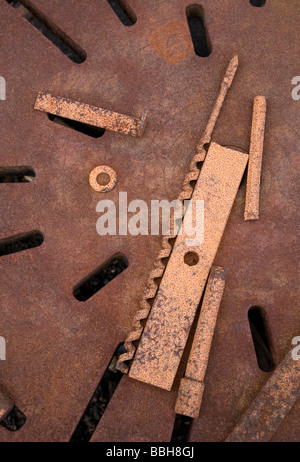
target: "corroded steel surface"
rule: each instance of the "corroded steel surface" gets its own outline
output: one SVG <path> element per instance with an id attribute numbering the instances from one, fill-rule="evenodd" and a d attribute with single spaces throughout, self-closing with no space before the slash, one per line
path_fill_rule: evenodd
<path id="1" fill-rule="evenodd" d="M 128 135 L 136 136 L 140 136 L 143 134 L 146 124 L 147 112 L 146 110 L 140 120 L 126 115 L 117 113 L 109 110 L 70 100 L 66 98 L 54 96 L 48 93 L 39 92 L 34 107 L 34 109 L 54 115 L 108 130 L 115 131 Z"/>
<path id="2" fill-rule="evenodd" d="M 199 236 L 193 239 L 184 231 L 177 236 L 172 253 L 168 262 L 129 373 L 129 377 L 169 390 L 171 389 L 183 352 L 205 285 L 210 270 L 225 228 L 235 198 L 248 161 L 248 155 L 221 146 L 215 143 L 211 143 L 191 199 L 190 207 L 196 208 L 196 201 L 203 201 L 204 213 L 203 242 Z M 190 253 L 194 254 L 198 259 L 197 263 L 192 265 L 185 262 L 185 257 Z M 195 229 L 196 220 L 195 215 L 192 221 Z M 183 228 L 186 220 L 184 217 Z"/>
<path id="3" fill-rule="evenodd" d="M 97 217 L 95 210 L 100 195 L 89 187 L 88 176 L 95 165 L 106 164 L 118 172 L 118 185 L 107 197 L 117 202 L 118 191 L 128 191 L 128 199 L 172 199 L 178 196 L 200 135 L 204 131 L 227 64 L 235 53 L 239 55 L 239 70 L 225 101 L 212 140 L 248 152 L 253 98 L 262 93 L 268 98 L 268 117 L 265 141 L 260 200 L 260 221 L 248 222 L 243 221 L 245 181 L 238 194 L 215 261 L 228 269 L 228 277 L 211 350 L 200 417 L 193 422 L 191 439 L 197 441 L 225 440 L 269 376 L 258 368 L 246 313 L 252 305 L 260 305 L 265 309 L 272 342 L 273 358 L 278 365 L 293 338 L 300 330 L 295 253 L 297 157 L 299 141 L 299 103 L 291 99 L 291 80 L 298 72 L 299 1 L 268 0 L 263 8 L 253 8 L 248 1 L 202 0 L 213 50 L 208 59 L 196 56 L 191 45 L 185 13 L 187 2 L 180 0 L 143 2 L 139 0 L 129 0 L 138 22 L 132 27 L 122 26 L 108 2 L 96 0 L 51 0 L 33 0 L 36 6 L 87 53 L 87 60 L 79 65 L 72 62 L 26 21 L 7 2 L 1 2 L 1 73 L 7 81 L 7 101 L 1 101 L 1 166 L 25 165 L 34 168 L 37 177 L 30 183 L 0 185 L 1 238 L 39 228 L 45 235 L 43 246 L 1 258 L 0 335 L 7 339 L 7 360 L 0 362 L 0 381 L 28 419 L 21 430 L 12 433 L 0 426 L 0 441 L 68 441 L 92 395 L 118 344 L 123 341 L 129 330 L 160 247 L 160 236 L 98 236 L 95 228 Z M 118 387 L 93 437 L 93 441 L 168 441 L 172 434 L 178 380 L 170 392 L 124 377 Z M 53 123 L 33 109 L 36 96 L 41 89 L 101 107 L 115 108 L 125 114 L 142 114 L 145 108 L 149 109 L 149 122 L 142 138 L 138 139 L 107 132 L 98 140 Z M 129 261 L 128 269 L 88 301 L 80 304 L 72 295 L 73 287 L 88 274 L 118 251 L 124 253 Z M 273 440 L 299 440 L 299 403 L 296 403 L 273 436 Z"/>
<path id="4" fill-rule="evenodd" d="M 210 273 L 205 291 L 203 302 L 201 306 L 200 316 L 197 325 L 193 340 L 192 347 L 189 356 L 185 373 L 185 377 L 181 380 L 175 408 L 176 413 L 185 415 L 194 418 L 199 416 L 205 384 L 204 383 L 212 341 L 221 301 L 225 286 L 226 272 L 224 268 L 213 266 Z"/>
<path id="5" fill-rule="evenodd" d="M 256 441 L 265 442 L 269 441 L 283 420 L 300 397 L 300 361 L 293 359 L 292 351 L 289 351 L 257 396 L 253 401 L 246 412 L 226 440 L 229 442 L 243 442 Z"/>
<path id="6" fill-rule="evenodd" d="M 89 181 L 90 185 L 95 191 L 100 192 L 110 192 L 116 186 L 117 182 L 117 175 L 115 171 L 111 168 L 107 166 L 103 165 L 102 166 L 98 166 L 94 168 L 91 172 L 89 176 Z M 100 183 L 99 185 L 98 179 L 99 175 L 108 175 L 109 181 L 105 184 L 101 185 Z"/>
<path id="7" fill-rule="evenodd" d="M 249 154 L 249 158 L 246 191 L 244 218 L 246 220 L 254 220 L 259 218 L 259 207 L 260 187 L 264 138 L 266 114 L 266 98 L 262 96 L 258 96 L 254 98 L 253 113 Z"/>

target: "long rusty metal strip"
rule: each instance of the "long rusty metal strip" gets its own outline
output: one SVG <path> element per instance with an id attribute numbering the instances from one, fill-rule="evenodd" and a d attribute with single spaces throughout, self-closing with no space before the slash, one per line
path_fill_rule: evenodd
<path id="1" fill-rule="evenodd" d="M 227 438 L 226 441 L 231 442 L 268 442 L 280 425 L 282 421 L 300 396 L 300 361 L 293 358 L 290 350 L 253 401 L 239 422 Z"/>
<path id="2" fill-rule="evenodd" d="M 220 305 L 225 286 L 226 271 L 224 268 L 213 266 L 208 281 L 195 334 L 185 373 L 185 377 L 181 380 L 175 409 L 176 413 L 195 418 L 199 417 L 203 394 L 205 386 L 204 381 L 214 332 Z"/>
<path id="3" fill-rule="evenodd" d="M 204 161 L 206 154 L 204 147 L 204 145 L 211 142 L 212 134 L 216 124 L 219 115 L 224 101 L 228 91 L 232 83 L 238 67 L 238 57 L 236 54 L 231 60 L 228 66 L 222 82 L 220 90 L 209 119 L 208 123 L 204 132 L 197 146 L 197 153 L 192 160 L 191 169 L 194 169 L 195 163 L 199 162 Z"/>
<path id="4" fill-rule="evenodd" d="M 137 137 L 142 135 L 145 128 L 148 112 L 146 110 L 140 119 L 136 118 L 127 115 L 121 114 L 105 109 L 74 101 L 67 99 L 68 98 L 54 96 L 49 93 L 40 92 L 37 97 L 34 107 L 34 109 L 42 111 L 47 113 L 97 127 Z"/>
<path id="5" fill-rule="evenodd" d="M 4 391 L 0 389 L 0 423 L 9 413 L 12 409 L 13 409 L 14 405 L 13 401 L 8 397 Z"/>
<path id="6" fill-rule="evenodd" d="M 143 331 L 143 321 L 148 318 L 151 308 L 151 303 L 156 295 L 158 289 L 158 285 L 156 279 L 161 278 L 165 269 L 165 265 L 164 261 L 170 256 L 173 246 L 170 242 L 177 236 L 174 233 L 169 236 L 164 236 L 162 240 L 162 248 L 154 263 L 155 269 L 150 273 L 145 293 L 140 304 L 140 308 L 137 312 L 133 320 L 131 330 L 127 336 L 124 343 L 127 352 L 121 355 L 117 363 L 117 369 L 124 373 L 128 373 L 129 369 L 128 362 L 133 359 L 136 349 L 134 343 L 139 340 Z M 203 147 L 205 143 L 209 142 L 217 119 L 228 90 L 230 88 L 238 66 L 238 56 L 234 56 L 230 62 L 221 85 L 221 90 L 216 102 L 206 130 L 199 143 L 197 151 L 200 150 L 201 140 L 203 140 L 201 155 L 197 152 L 193 157 L 190 164 L 190 171 L 185 177 L 182 190 L 178 198 L 182 202 L 191 198 L 194 188 L 191 184 L 198 179 L 200 172 L 197 163 L 205 159 L 206 152 Z"/>
<path id="7" fill-rule="evenodd" d="M 201 245 L 187 245 L 187 241 L 191 238 L 184 233 L 178 235 L 150 313 L 148 320 L 129 373 L 130 377 L 140 380 L 165 389 L 170 390 L 172 386 L 194 317 L 213 261 L 215 256 L 224 230 L 248 160 L 248 155 L 212 143 L 192 196 L 192 203 L 194 207 L 197 200 L 203 200 L 205 218 L 204 239 Z M 192 266 L 186 263 L 185 258 L 190 253 L 195 254 L 199 262 Z"/>
<path id="8" fill-rule="evenodd" d="M 263 96 L 256 96 L 254 100 L 250 147 L 249 154 L 249 161 L 247 179 L 246 196 L 244 218 L 246 220 L 254 220 L 259 219 L 259 206 L 260 188 L 261 174 L 263 150 L 265 126 L 266 114 L 266 98 Z"/>

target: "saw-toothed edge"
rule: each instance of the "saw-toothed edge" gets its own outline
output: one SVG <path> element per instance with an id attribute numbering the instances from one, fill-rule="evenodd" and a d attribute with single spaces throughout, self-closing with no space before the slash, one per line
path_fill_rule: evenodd
<path id="1" fill-rule="evenodd" d="M 162 247 L 157 258 L 154 263 L 155 269 L 151 271 L 148 281 L 146 290 L 142 300 L 140 303 L 140 308 L 133 319 L 132 328 L 125 341 L 124 346 L 127 352 L 120 355 L 116 365 L 117 369 L 124 373 L 128 373 L 129 367 L 125 362 L 132 360 L 136 350 L 136 348 L 132 343 L 140 339 L 143 329 L 142 321 L 148 318 L 151 308 L 150 300 L 154 299 L 156 295 L 159 286 L 154 280 L 162 277 L 166 266 L 162 260 L 169 257 L 173 247 L 169 241 L 177 236 L 177 234 L 171 234 L 173 235 L 164 236 L 162 242 Z M 199 168 L 196 166 L 193 170 L 187 174 L 183 184 L 183 189 L 178 198 L 182 202 L 191 198 L 193 192 L 193 188 L 190 182 L 197 180 L 200 172 Z"/>
<path id="2" fill-rule="evenodd" d="M 142 334 L 144 328 L 141 321 L 148 318 L 151 308 L 150 300 L 154 299 L 159 287 L 155 280 L 162 277 L 166 266 L 161 259 L 169 258 L 173 247 L 169 241 L 177 237 L 177 233 L 172 235 L 164 236 L 162 242 L 162 247 L 157 258 L 154 263 L 155 269 L 151 271 L 148 281 L 146 291 L 140 304 L 140 308 L 133 319 L 132 329 L 126 338 L 124 345 L 126 353 L 121 354 L 115 367 L 123 373 L 128 373 L 130 367 L 125 363 L 133 359 L 136 349 L 133 343 L 139 340 Z M 183 185 L 183 189 L 178 198 L 182 202 L 191 198 L 194 189 L 190 182 L 197 181 L 200 171 L 197 166 L 198 162 L 202 162 L 205 158 L 204 151 L 204 144 L 210 142 L 212 133 L 214 128 L 227 92 L 230 87 L 236 72 L 238 65 L 238 56 L 234 56 L 228 66 L 222 82 L 220 92 L 212 112 L 211 116 L 204 133 L 197 147 L 197 153 L 194 155 L 190 164 L 190 171 L 185 178 Z"/>

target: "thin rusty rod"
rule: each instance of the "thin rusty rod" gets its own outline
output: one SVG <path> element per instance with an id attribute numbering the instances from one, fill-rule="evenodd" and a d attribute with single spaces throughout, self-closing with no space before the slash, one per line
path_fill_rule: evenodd
<path id="1" fill-rule="evenodd" d="M 261 390 L 251 404 L 236 426 L 227 438 L 226 442 L 265 442 L 269 441 L 280 425 L 282 421 L 289 412 L 292 407 L 300 397 L 300 361 L 293 359 L 291 350 L 289 351 Z"/>
<path id="2" fill-rule="evenodd" d="M 245 220 L 254 220 L 259 219 L 259 206 L 260 188 L 261 174 L 263 150 L 265 126 L 266 114 L 266 98 L 263 96 L 256 96 L 254 99 L 250 146 L 249 155 L 249 159 L 247 179 L 246 194 L 244 217 Z"/>
<path id="3" fill-rule="evenodd" d="M 205 130 L 197 146 L 197 154 L 193 158 L 191 164 L 191 169 L 195 168 L 195 164 L 198 162 L 204 161 L 206 154 L 204 147 L 204 145 L 211 142 L 212 134 L 216 124 L 219 115 L 224 101 L 228 91 L 231 86 L 239 64 L 238 55 L 235 55 L 231 60 L 228 66 L 222 82 L 220 90 L 212 111 L 207 125 Z"/>
<path id="4" fill-rule="evenodd" d="M 140 136 L 143 134 L 145 127 L 148 113 L 146 110 L 140 119 L 101 108 L 78 102 L 67 99 L 68 98 L 54 96 L 48 93 L 39 92 L 34 107 L 34 109 L 42 111 L 53 115 L 72 120 L 93 126 L 133 136 Z"/>
<path id="5" fill-rule="evenodd" d="M 199 417 L 203 394 L 205 386 L 204 381 L 210 353 L 211 346 L 216 324 L 220 305 L 225 286 L 226 270 L 221 267 L 213 266 L 211 270 L 204 296 L 199 318 L 194 336 L 193 342 L 186 369 L 185 376 L 181 381 L 175 408 L 176 413 L 195 418 Z"/>

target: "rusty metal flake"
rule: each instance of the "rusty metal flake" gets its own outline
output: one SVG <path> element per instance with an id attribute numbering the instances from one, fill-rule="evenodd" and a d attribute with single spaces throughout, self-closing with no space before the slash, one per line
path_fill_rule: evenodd
<path id="1" fill-rule="evenodd" d="M 173 250 L 167 265 L 129 373 L 129 377 L 169 390 L 171 389 L 197 308 L 223 233 L 248 160 L 248 155 L 224 147 L 212 142 L 191 199 L 191 205 L 195 206 L 197 200 L 204 200 L 204 239 L 200 245 L 190 244 L 190 238 L 184 232 L 177 236 Z M 197 260 L 195 264 L 185 260 L 188 255 L 195 255 Z"/>
<path id="2" fill-rule="evenodd" d="M 266 98 L 263 96 L 256 96 L 254 99 L 250 146 L 249 153 L 249 158 L 247 178 L 246 194 L 244 218 L 246 220 L 255 220 L 259 218 L 259 204 L 260 192 L 261 174 L 265 128 L 266 112 Z"/>
<path id="3" fill-rule="evenodd" d="M 199 415 L 205 386 L 204 381 L 212 342 L 220 305 L 225 286 L 226 270 L 220 267 L 213 266 L 211 270 L 204 296 L 199 318 L 193 340 L 192 348 L 190 352 L 184 377 L 181 381 L 175 408 L 176 413 L 185 415 L 196 419 Z"/>
<path id="4" fill-rule="evenodd" d="M 292 351 L 289 351 L 273 373 L 272 375 L 253 401 L 246 412 L 227 438 L 226 442 L 267 442 L 269 441 L 293 406 L 300 397 L 300 361 L 295 360 L 292 355 Z"/>
<path id="5" fill-rule="evenodd" d="M 145 111 L 140 119 L 135 118 L 130 116 L 114 112 L 107 109 L 100 108 L 68 99 L 67 98 L 54 96 L 48 93 L 39 92 L 34 107 L 37 110 L 93 126 L 137 137 L 142 136 L 146 125 L 148 111 Z"/>

